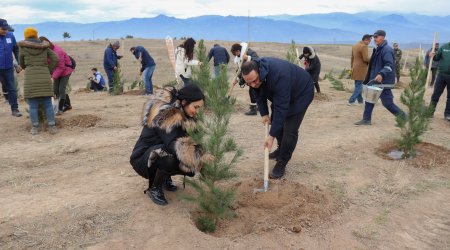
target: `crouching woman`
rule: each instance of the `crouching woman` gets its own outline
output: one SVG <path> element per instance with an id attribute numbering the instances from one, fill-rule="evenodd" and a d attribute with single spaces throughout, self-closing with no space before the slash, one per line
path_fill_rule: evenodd
<path id="1" fill-rule="evenodd" d="M 200 88 L 194 84 L 190 84 L 179 90 L 174 89 L 164 89 L 156 90 L 149 100 L 145 103 L 143 111 L 143 129 L 130 158 L 130 162 L 136 172 L 141 176 L 149 180 L 149 188 L 145 191 L 155 204 L 164 205 L 168 204 L 163 192 L 163 187 L 168 191 L 176 191 L 177 187 L 172 182 L 171 176 L 176 175 L 184 175 L 193 176 L 201 170 L 203 164 L 211 158 L 208 154 L 205 154 L 202 146 L 195 143 L 186 131 L 195 129 L 197 112 L 204 106 L 205 97 Z"/>

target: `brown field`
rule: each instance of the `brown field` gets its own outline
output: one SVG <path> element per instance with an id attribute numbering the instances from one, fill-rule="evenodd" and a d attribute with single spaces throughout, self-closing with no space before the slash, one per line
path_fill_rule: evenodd
<path id="1" fill-rule="evenodd" d="M 130 153 L 140 133 L 139 114 L 146 96 L 134 95 L 110 96 L 105 93 L 75 93 L 77 89 L 85 87 L 88 71 L 94 65 L 102 70 L 102 59 L 106 41 L 61 42 L 61 46 L 77 59 L 77 69 L 71 78 L 73 109 L 58 117 L 59 133 L 53 136 L 44 131 L 35 137 L 29 133 L 30 121 L 26 114 L 26 102 L 20 101 L 20 109 L 25 115 L 21 119 L 10 116 L 9 106 L 1 98 L 0 113 L 0 235 L 0 249 L 262 249 L 450 249 L 450 124 L 442 118 L 444 103 L 442 98 L 419 152 L 418 160 L 394 161 L 385 158 L 383 153 L 390 141 L 400 135 L 393 116 L 378 103 L 374 111 L 372 127 L 357 127 L 352 124 L 362 117 L 363 106 L 346 106 L 350 93 L 333 90 L 327 81 L 322 81 L 321 86 L 325 96 L 318 97 L 311 105 L 301 127 L 299 143 L 287 170 L 286 179 L 271 182 L 269 193 L 252 194 L 253 189 L 261 187 L 263 164 L 263 128 L 258 118 L 243 115 L 248 103 L 247 89 L 234 88 L 233 92 L 237 97 L 236 111 L 232 118 L 230 131 L 245 153 L 236 167 L 239 177 L 224 185 L 234 185 L 240 195 L 235 207 L 237 218 L 231 221 L 222 221 L 214 235 L 201 233 L 194 224 L 195 206 L 179 199 L 179 194 L 193 191 L 189 186 L 174 193 L 165 192 L 170 204 L 165 207 L 156 206 L 143 192 L 148 182 L 137 175 L 128 163 Z M 138 64 L 127 49 L 134 45 L 142 45 L 149 49 L 157 64 L 153 81 L 158 86 L 172 80 L 173 75 L 163 40 L 148 40 L 128 39 L 125 43 L 125 56 L 122 61 L 124 76 L 129 84 L 135 79 L 138 71 Z M 350 46 L 317 45 L 317 49 L 323 65 L 323 74 L 334 68 L 336 72 L 349 67 Z M 285 57 L 289 44 L 255 43 L 250 46 L 262 56 Z M 397 89 L 394 93 L 397 103 L 402 90 Z M 352 90 L 352 82 L 345 80 L 348 88 Z M 183 180 L 177 177 L 176 181 L 180 188 Z M 228 49 L 231 42 L 221 42 Z M 432 92 L 427 90 L 427 103 Z M 209 49 L 214 41 L 205 43 Z"/>

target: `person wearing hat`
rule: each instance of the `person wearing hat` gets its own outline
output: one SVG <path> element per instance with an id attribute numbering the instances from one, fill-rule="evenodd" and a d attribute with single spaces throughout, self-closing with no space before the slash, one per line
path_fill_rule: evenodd
<path id="1" fill-rule="evenodd" d="M 304 61 L 305 66 L 305 70 L 310 74 L 313 80 L 315 88 L 317 92 L 317 93 L 321 93 L 319 83 L 319 77 L 321 69 L 321 63 L 319 58 L 314 49 L 310 46 L 307 46 L 303 48 L 303 54 L 299 56 L 299 60 L 301 60 L 305 57 L 305 63 Z"/>
<path id="2" fill-rule="evenodd" d="M 435 82 L 436 79 L 439 62 L 437 61 L 432 60 L 431 70 L 432 74 L 431 83 L 430 81 L 430 86 L 433 86 Z M 430 61 L 430 53 L 432 52 L 432 48 L 430 48 L 427 52 L 425 57 L 424 64 L 425 68 L 428 69 Z M 435 48 L 434 52 L 437 52 L 439 49 L 439 43 L 435 43 Z"/>
<path id="3" fill-rule="evenodd" d="M 359 104 L 363 104 L 362 92 L 362 88 L 363 88 L 362 84 L 367 74 L 368 66 L 370 58 L 368 52 L 368 46 L 371 41 L 372 35 L 365 34 L 359 42 L 352 46 L 351 67 L 352 73 L 351 77 L 355 82 L 355 87 L 353 92 L 351 96 L 348 101 L 349 106 L 353 105 L 357 100 Z"/>
<path id="4" fill-rule="evenodd" d="M 57 132 L 55 125 L 55 121 L 53 107 L 52 103 L 53 89 L 50 72 L 52 72 L 56 67 L 59 61 L 58 57 L 50 48 L 50 43 L 38 39 L 38 32 L 34 27 L 29 27 L 24 30 L 24 36 L 25 40 L 18 43 L 20 50 L 19 60 L 21 67 L 25 70 L 24 79 L 24 97 L 27 101 L 29 105 L 29 112 L 32 125 L 31 134 L 36 135 L 39 131 L 39 120 L 38 113 L 39 105 L 43 105 L 46 115 L 49 127 L 49 131 L 52 135 Z"/>
<path id="5" fill-rule="evenodd" d="M 17 117 L 21 117 L 22 115 L 19 109 L 17 98 L 17 90 L 15 85 L 14 76 L 14 62 L 13 54 L 16 59 L 18 63 L 20 63 L 19 56 L 19 48 L 13 33 L 10 32 L 11 28 L 5 19 L 0 19 L 0 77 L 2 80 L 2 87 L 4 84 L 4 93 L 7 93 L 8 101 L 11 107 L 11 111 L 13 116 Z M 19 73 L 23 70 L 19 65 L 16 69 L 16 72 Z"/>
<path id="6" fill-rule="evenodd" d="M 395 70 L 396 74 L 397 82 L 399 82 L 400 77 L 401 61 L 402 55 L 402 51 L 403 50 L 399 49 L 399 45 L 397 42 L 393 44 L 395 56 L 396 72 Z"/>
<path id="7" fill-rule="evenodd" d="M 286 167 L 291 158 L 296 147 L 299 135 L 299 129 L 306 112 L 314 97 L 314 84 L 310 74 L 300 67 L 284 60 L 270 57 L 264 57 L 262 58 L 245 62 L 241 68 L 243 77 L 247 85 L 255 90 L 257 97 L 257 101 L 263 125 L 267 123 L 271 124 L 269 135 L 266 140 L 264 146 L 271 150 L 275 137 L 277 140 L 278 146 L 276 150 L 271 153 L 268 157 L 277 161 L 271 172 L 269 177 L 273 179 L 279 179 L 284 176 Z M 271 118 L 269 114 L 268 101 L 271 101 Z"/>
<path id="8" fill-rule="evenodd" d="M 178 90 L 174 88 L 168 88 L 155 90 L 154 94 L 149 96 L 149 100 L 144 105 L 142 116 L 142 131 L 130 157 L 130 163 L 135 171 L 141 176 L 149 180 L 149 187 L 145 192 L 151 198 L 153 202 L 159 205 L 167 205 L 168 203 L 164 195 L 163 188 L 169 191 L 176 191 L 177 188 L 172 181 L 171 176 L 176 175 L 184 175 L 193 176 L 200 171 L 204 163 L 210 161 L 212 157 L 205 153 L 201 145 L 196 144 L 192 138 L 188 135 L 187 131 L 191 129 L 195 129 L 197 112 L 204 106 L 205 96 L 199 87 L 195 84 L 191 83 Z"/>
<path id="9" fill-rule="evenodd" d="M 108 77 L 109 91 L 110 94 L 113 93 L 113 85 L 114 73 L 117 72 L 118 68 L 118 60 L 122 58 L 122 56 L 118 56 L 117 54 L 117 50 L 118 50 L 120 46 L 120 42 L 119 41 L 115 41 L 114 43 L 107 45 L 109 46 L 105 49 L 103 63 L 104 69 Z"/>
<path id="10" fill-rule="evenodd" d="M 365 79 L 364 84 L 371 84 L 375 83 L 380 84 L 395 84 L 395 55 L 394 50 L 390 47 L 385 39 L 386 34 L 384 30 L 379 30 L 375 32 L 373 36 L 376 47 L 373 51 L 369 64 L 368 72 Z M 402 115 L 406 115 L 393 101 L 394 96 L 391 90 L 386 88 L 382 90 L 380 97 L 383 106 L 395 116 Z M 365 107 L 363 115 L 363 119 L 355 123 L 355 125 L 371 125 L 371 118 L 373 110 L 375 104 L 367 102 L 365 102 Z"/>
<path id="11" fill-rule="evenodd" d="M 434 51 L 430 53 L 430 58 L 439 63 L 438 68 L 438 75 L 435 84 L 433 93 L 431 97 L 431 105 L 436 109 L 437 104 L 445 88 L 447 88 L 447 94 L 446 105 L 444 113 L 444 118 L 448 121 L 450 121 L 450 42 L 446 43 L 440 47 L 436 53 Z"/>

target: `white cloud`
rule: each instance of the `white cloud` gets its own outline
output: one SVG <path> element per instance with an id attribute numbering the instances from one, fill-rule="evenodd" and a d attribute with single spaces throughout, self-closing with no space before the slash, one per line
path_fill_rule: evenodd
<path id="1" fill-rule="evenodd" d="M 377 1 L 343 0 L 338 1 L 324 0 L 309 1 L 303 0 L 225 0 L 185 0 L 181 1 L 159 0 L 146 1 L 142 0 L 131 1 L 127 0 L 103 1 L 81 0 L 72 0 L 62 5 L 60 1 L 48 0 L 2 0 L 2 8 L 0 8 L 0 16 L 4 17 L 11 23 L 32 23 L 46 21 L 62 21 L 91 22 L 127 19 L 135 17 L 151 17 L 161 14 L 184 18 L 202 15 L 231 15 L 246 16 L 250 10 L 250 16 L 259 16 L 283 14 L 298 15 L 312 13 L 347 12 L 351 13 L 365 11 L 410 12 L 416 12 L 421 14 L 440 15 L 447 15 L 450 4 L 449 0 L 434 0 L 432 4 L 427 4 L 421 0 L 381 0 Z"/>

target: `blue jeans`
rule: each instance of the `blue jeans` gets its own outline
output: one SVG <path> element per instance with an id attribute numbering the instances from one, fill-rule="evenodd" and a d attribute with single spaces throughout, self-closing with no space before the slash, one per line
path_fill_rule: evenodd
<path id="1" fill-rule="evenodd" d="M 105 71 L 107 75 L 109 88 L 109 92 L 112 93 L 113 89 L 113 76 L 114 70 L 112 69 L 106 69 L 105 67 Z"/>
<path id="2" fill-rule="evenodd" d="M 394 104 L 393 99 L 393 95 L 391 89 L 384 89 L 381 94 L 380 97 L 382 103 L 384 107 L 394 115 L 396 116 L 400 114 L 404 114 L 404 113 L 399 107 Z M 363 117 L 364 120 L 370 121 L 373 110 L 375 104 L 365 102 L 365 107 Z"/>
<path id="3" fill-rule="evenodd" d="M 145 88 L 146 94 L 152 94 L 153 92 L 152 78 L 154 71 L 156 67 L 156 65 L 152 65 L 154 66 L 147 67 L 143 72 L 143 80 Z"/>
<path id="4" fill-rule="evenodd" d="M 39 121 L 38 114 L 39 104 L 43 105 L 45 110 L 48 123 L 49 126 L 53 126 L 55 125 L 55 121 L 53 108 L 52 104 L 51 97 L 38 97 L 34 98 L 30 98 L 28 99 L 29 109 L 30 116 L 32 124 L 35 128 L 39 126 Z"/>
<path id="5" fill-rule="evenodd" d="M 350 103 L 354 103 L 357 99 L 358 103 L 363 103 L 362 92 L 363 87 L 362 82 L 363 81 L 355 80 L 355 88 L 348 102 Z"/>
<path id="6" fill-rule="evenodd" d="M 180 78 L 181 78 L 184 84 L 184 86 L 186 86 L 190 84 L 191 82 L 190 78 L 187 78 L 180 74 Z"/>
<path id="7" fill-rule="evenodd" d="M 225 65 L 226 68 L 228 66 L 226 65 L 228 64 L 222 63 L 216 66 L 214 66 L 214 70 L 215 78 L 218 78 L 220 74 L 220 65 L 223 65 L 221 64 Z"/>
<path id="8" fill-rule="evenodd" d="M 9 68 L 11 69 L 0 69 L 0 77 L 2 80 L 2 84 L 4 84 L 8 94 L 8 100 L 12 110 L 18 109 L 17 92 L 14 80 L 14 68 Z"/>

